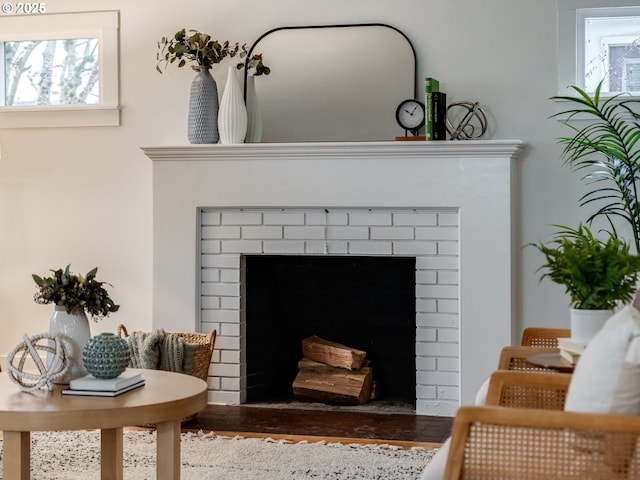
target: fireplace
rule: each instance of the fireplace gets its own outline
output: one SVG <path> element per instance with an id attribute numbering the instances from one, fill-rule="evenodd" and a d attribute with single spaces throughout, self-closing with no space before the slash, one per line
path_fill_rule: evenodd
<path id="1" fill-rule="evenodd" d="M 415 263 L 415 336 L 414 343 L 415 409 L 418 414 L 452 415 L 460 404 L 471 402 L 479 386 L 494 368 L 500 348 L 513 341 L 513 314 L 512 267 L 514 222 L 512 217 L 514 160 L 522 145 L 519 141 L 472 141 L 464 142 L 403 142 L 213 145 L 143 148 L 153 162 L 154 203 L 153 252 L 153 326 L 176 330 L 219 331 L 209 376 L 209 401 L 213 403 L 243 403 L 248 399 L 247 334 L 242 262 L 247 256 L 378 257 L 411 258 Z"/>
<path id="2" fill-rule="evenodd" d="M 415 339 L 416 329 L 415 286 L 416 264 L 415 258 L 398 256 L 248 255 L 242 258 L 241 266 L 244 288 L 242 304 L 246 326 L 247 402 L 287 401 L 292 399 L 292 384 L 298 372 L 298 363 L 302 357 L 301 341 L 313 335 L 367 352 L 377 387 L 377 399 L 415 405 Z"/>

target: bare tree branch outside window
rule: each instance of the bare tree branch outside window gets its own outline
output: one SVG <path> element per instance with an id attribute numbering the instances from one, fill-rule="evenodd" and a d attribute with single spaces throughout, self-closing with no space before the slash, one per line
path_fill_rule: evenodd
<path id="1" fill-rule="evenodd" d="M 25 41 L 8 42 L 4 43 L 6 82 L 4 105 L 9 106 L 57 105 L 92 104 L 99 104 L 99 80 L 98 39 L 65 39 L 59 40 Z"/>

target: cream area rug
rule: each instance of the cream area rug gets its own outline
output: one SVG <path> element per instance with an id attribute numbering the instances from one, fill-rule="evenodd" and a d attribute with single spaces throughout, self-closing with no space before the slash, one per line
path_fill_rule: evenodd
<path id="1" fill-rule="evenodd" d="M 389 445 L 367 445 L 319 442 L 302 442 L 296 443 L 280 440 L 219 436 L 212 433 L 207 434 L 201 433 L 181 433 L 181 478 L 185 480 L 279 480 L 306 479 L 331 480 L 416 480 L 436 451 L 422 448 L 403 449 Z M 72 431 L 68 432 L 32 432 L 31 479 L 36 480 L 87 480 L 100 478 L 99 431 Z M 155 431 L 125 430 L 124 435 L 124 480 L 155 479 L 155 456 L 156 436 Z M 0 450 L 0 465 L 4 451 Z"/>

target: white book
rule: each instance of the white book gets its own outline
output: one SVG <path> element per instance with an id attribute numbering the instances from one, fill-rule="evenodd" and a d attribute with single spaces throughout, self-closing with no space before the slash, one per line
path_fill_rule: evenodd
<path id="1" fill-rule="evenodd" d="M 574 365 L 576 364 L 580 357 L 580 354 L 575 353 L 564 349 L 560 349 L 560 356 L 568 362 Z"/>
<path id="2" fill-rule="evenodd" d="M 145 380 L 139 380 L 139 381 L 131 385 L 125 387 L 118 390 L 111 390 L 107 391 L 103 390 L 83 390 L 71 389 L 71 388 L 62 390 L 63 395 L 95 396 L 110 397 L 114 397 L 124 393 L 141 387 L 145 384 Z"/>
<path id="3" fill-rule="evenodd" d="M 586 344 L 578 341 L 572 338 L 561 337 L 557 339 L 559 348 L 567 351 L 572 353 L 581 354 L 583 353 L 586 347 Z"/>
<path id="4" fill-rule="evenodd" d="M 109 391 L 116 391 L 139 382 L 142 378 L 142 373 L 139 371 L 127 369 L 122 374 L 115 378 L 107 379 L 103 379 L 97 378 L 91 375 L 87 375 L 70 381 L 69 389 L 76 390 Z"/>

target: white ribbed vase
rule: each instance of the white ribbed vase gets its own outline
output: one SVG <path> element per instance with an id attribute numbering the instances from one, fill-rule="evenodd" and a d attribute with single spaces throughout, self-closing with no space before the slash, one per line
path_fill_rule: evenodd
<path id="1" fill-rule="evenodd" d="M 66 374 L 54 383 L 67 384 L 73 379 L 86 375 L 88 373 L 84 366 L 82 355 L 84 347 L 90 339 L 90 329 L 87 316 L 83 308 L 78 308 L 72 309 L 71 313 L 67 313 L 66 307 L 56 305 L 54 313 L 50 321 L 49 332 L 51 334 L 59 335 L 66 355 L 68 366 Z M 52 354 L 48 354 L 48 365 L 53 359 Z"/>
<path id="2" fill-rule="evenodd" d="M 221 144 L 237 144 L 244 143 L 247 130 L 247 112 L 241 87 L 237 77 L 237 69 L 233 66 L 229 66 L 227 80 L 221 100 L 218 115 L 218 127 Z"/>
<path id="3" fill-rule="evenodd" d="M 255 76 L 247 76 L 246 100 L 247 116 L 248 117 L 247 130 L 245 141 L 247 143 L 261 143 L 263 127 L 261 111 L 255 87 Z"/>

